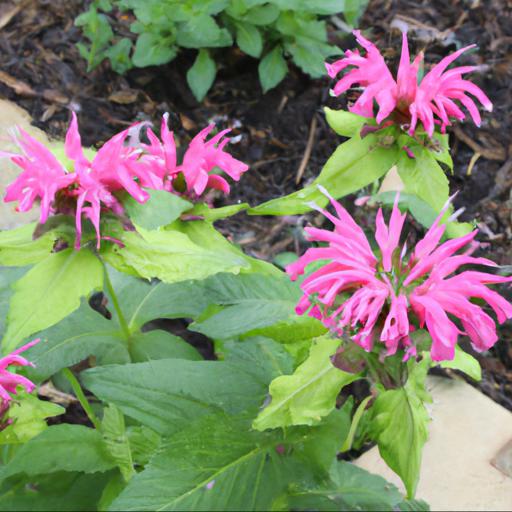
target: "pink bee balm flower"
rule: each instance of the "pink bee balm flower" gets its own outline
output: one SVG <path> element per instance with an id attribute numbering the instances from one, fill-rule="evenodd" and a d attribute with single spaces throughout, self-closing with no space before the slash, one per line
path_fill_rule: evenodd
<path id="1" fill-rule="evenodd" d="M 0 359 L 0 418 L 6 411 L 12 399 L 11 394 L 16 394 L 16 390 L 17 386 L 22 386 L 28 392 L 34 391 L 35 385 L 29 379 L 11 372 L 8 369 L 9 366 L 35 366 L 30 362 L 19 355 L 39 342 L 39 338 L 14 351 L 9 355 Z"/>
<path id="2" fill-rule="evenodd" d="M 459 334 L 467 334 L 476 350 L 481 351 L 489 349 L 497 340 L 495 321 L 471 299 L 482 299 L 493 309 L 500 323 L 512 317 L 512 304 L 486 285 L 511 282 L 512 278 L 479 271 L 466 270 L 457 275 L 452 274 L 464 264 L 496 266 L 491 260 L 470 256 L 478 245 L 474 240 L 477 230 L 466 235 L 440 244 L 446 226 L 439 224 L 448 204 L 408 257 L 405 245 L 400 248 L 400 237 L 405 219 L 398 209 L 398 195 L 387 226 L 381 209 L 378 213 L 375 238 L 380 251 L 375 255 L 363 231 L 342 206 L 322 190 L 330 199 L 336 215 L 314 206 L 334 224 L 334 231 L 310 227 L 306 228 L 309 240 L 327 245 L 311 248 L 296 262 L 285 269 L 294 281 L 309 264 L 318 261 L 327 261 L 324 265 L 306 278 L 301 286 L 304 293 L 295 310 L 301 315 L 309 310 L 309 315 L 319 319 L 327 326 L 339 334 L 347 333 L 358 345 L 370 352 L 378 341 L 386 348 L 387 355 L 395 354 L 400 348 L 405 351 L 405 359 L 415 354 L 417 350 L 409 334 L 416 329 L 426 327 L 432 339 L 431 356 L 434 361 L 452 360 Z"/>
<path id="3" fill-rule="evenodd" d="M 229 141 L 225 136 L 230 130 L 224 130 L 207 140 L 206 139 L 215 127 L 213 123 L 199 132 L 192 140 L 184 155 L 181 165 L 177 165 L 176 148 L 173 133 L 169 131 L 167 124 L 168 116 L 164 115 L 161 130 L 161 142 L 152 131 L 148 130 L 150 144 L 143 146 L 146 153 L 142 160 L 148 162 L 154 173 L 166 180 L 165 189 L 173 189 L 172 182 L 181 174 L 184 178 L 188 194 L 196 197 L 202 195 L 206 189 L 217 189 L 229 194 L 230 188 L 225 178 L 214 172 L 217 169 L 224 171 L 227 175 L 236 181 L 240 179 L 241 175 L 248 170 L 248 166 L 223 150 Z"/>
<path id="4" fill-rule="evenodd" d="M 344 52 L 346 56 L 332 64 L 326 64 L 328 75 L 334 79 L 341 71 L 350 66 L 350 70 L 338 81 L 333 90 L 334 94 L 338 96 L 356 84 L 365 89 L 349 111 L 367 117 L 374 117 L 373 102 L 377 102 L 379 109 L 375 119 L 379 124 L 388 117 L 400 124 L 409 124 L 408 133 L 412 135 L 420 121 L 429 136 L 433 135 L 435 123 L 441 125 L 442 133 L 451 123 L 451 119 L 463 120 L 465 115 L 456 103 L 457 100 L 467 109 L 475 123 L 480 126 L 481 119 L 478 109 L 473 100 L 467 93 L 475 97 L 487 111 L 492 111 L 492 103 L 482 90 L 471 82 L 463 79 L 461 75 L 477 70 L 477 66 L 462 66 L 447 70 L 448 66 L 467 50 L 476 47 L 471 45 L 457 51 L 442 60 L 429 71 L 418 86 L 418 70 L 424 56 L 421 52 L 411 64 L 406 33 L 402 35 L 402 52 L 396 82 L 377 47 L 361 35 L 357 29 L 354 33 L 358 42 L 366 51 L 366 56 L 361 56 L 358 50 Z"/>

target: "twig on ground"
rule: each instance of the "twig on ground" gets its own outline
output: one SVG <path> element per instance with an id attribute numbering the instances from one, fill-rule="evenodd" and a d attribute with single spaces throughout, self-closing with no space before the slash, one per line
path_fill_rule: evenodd
<path id="1" fill-rule="evenodd" d="M 310 158 L 315 138 L 317 125 L 316 112 L 313 116 L 310 126 L 309 135 L 305 151 L 301 162 L 299 167 L 297 171 L 295 182 L 298 186 L 302 178 Z"/>

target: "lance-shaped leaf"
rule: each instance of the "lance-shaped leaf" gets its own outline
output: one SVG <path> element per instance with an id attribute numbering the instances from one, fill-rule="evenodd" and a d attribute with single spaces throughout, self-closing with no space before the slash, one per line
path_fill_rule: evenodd
<path id="1" fill-rule="evenodd" d="M 224 339 L 240 335 L 260 328 L 267 327 L 296 316 L 294 310 L 300 294 L 300 289 L 281 272 L 278 278 L 259 274 L 252 274 L 236 276 L 215 276 L 204 283 L 205 293 L 210 299 L 213 304 L 224 306 L 222 310 L 193 324 L 190 328 L 195 331 L 200 332 L 214 339 Z"/>
<path id="2" fill-rule="evenodd" d="M 179 430 L 198 417 L 221 411 L 231 414 L 236 414 L 249 410 L 255 411 L 265 396 L 270 380 L 281 373 L 281 365 L 262 364 L 258 361 L 269 357 L 263 352 L 271 349 L 269 343 L 255 344 L 239 358 L 232 351 L 230 361 L 191 361 L 167 359 L 134 364 L 105 366 L 88 370 L 82 373 L 82 382 L 101 400 L 115 404 L 125 414 L 135 419 L 159 433 L 168 435 Z"/>
<path id="3" fill-rule="evenodd" d="M 463 372 L 476 381 L 481 381 L 482 377 L 482 372 L 480 364 L 478 360 L 463 350 L 456 344 L 454 359 L 450 361 L 444 361 L 439 364 L 443 368 L 449 368 L 456 369 Z"/>
<path id="4" fill-rule="evenodd" d="M 321 337 L 314 341 L 311 347 L 309 356 L 295 371 L 292 375 L 286 375 L 276 378 L 270 385 L 269 389 L 271 401 L 261 412 L 254 422 L 253 427 L 261 431 L 269 428 L 286 427 L 292 425 L 312 425 L 319 422 L 322 417 L 327 415 L 335 408 L 337 396 L 341 388 L 360 378 L 360 374 L 352 374 L 338 369 L 332 365 L 331 358 L 338 348 L 340 341 L 326 337 Z"/>
<path id="5" fill-rule="evenodd" d="M 244 417 L 228 417 L 222 414 L 202 418 L 192 423 L 185 429 L 170 438 L 165 445 L 142 472 L 136 475 L 112 505 L 110 510 L 159 510 L 163 511 L 214 510 L 270 510 L 273 502 L 284 490 L 290 476 L 285 456 L 278 453 L 275 448 L 280 441 L 279 435 L 264 435 L 250 430 L 250 422 Z"/>
<path id="6" fill-rule="evenodd" d="M 7 322 L 7 329 L 2 344 L 3 352 L 9 352 L 18 346 L 23 339 L 32 334 L 55 324 L 80 307 L 81 298 L 90 294 L 93 290 L 101 288 L 103 280 L 103 266 L 97 257 L 87 249 L 76 251 L 71 248 L 60 252 L 51 254 L 31 269 L 19 280 L 12 285 L 13 293 L 11 298 Z"/>
<path id="7" fill-rule="evenodd" d="M 306 213 L 312 209 L 309 203 L 313 202 L 321 206 L 327 205 L 327 198 L 318 190 L 317 185 L 323 185 L 334 198 L 338 199 L 363 188 L 381 177 L 395 164 L 398 150 L 395 144 L 385 146 L 386 137 L 382 130 L 378 135 L 370 134 L 363 139 L 356 136 L 341 144 L 329 159 L 319 175 L 312 184 L 297 192 L 281 198 L 274 199 L 249 210 L 250 215 L 289 215 Z M 393 139 L 393 135 L 387 136 Z"/>
<path id="8" fill-rule="evenodd" d="M 370 435 L 378 444 L 381 456 L 392 470 L 400 476 L 407 490 L 409 498 L 413 499 L 419 478 L 423 447 L 428 437 L 428 428 L 429 416 L 424 405 L 424 401 L 430 401 L 430 397 L 425 389 L 426 374 L 430 366 L 431 360 L 426 357 L 418 364 L 414 360 L 409 363 L 409 377 L 404 387 L 384 391 L 377 398 L 371 410 L 372 416 L 372 421 L 370 425 Z"/>
<path id="9" fill-rule="evenodd" d="M 13 458 L 0 470 L 0 481 L 13 475 L 23 473 L 30 476 L 61 471 L 77 471 L 86 473 L 103 472 L 115 466 L 114 460 L 110 457 L 105 447 L 101 434 L 96 430 L 79 425 L 63 424 L 53 426 L 48 428 L 22 446 L 15 454 Z"/>

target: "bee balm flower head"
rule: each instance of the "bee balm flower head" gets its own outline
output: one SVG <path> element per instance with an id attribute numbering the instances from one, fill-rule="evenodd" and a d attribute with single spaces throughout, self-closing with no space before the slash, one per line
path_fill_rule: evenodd
<path id="1" fill-rule="evenodd" d="M 432 339 L 431 356 L 434 361 L 452 360 L 459 334 L 467 334 L 476 350 L 481 351 L 489 349 L 497 340 L 495 321 L 471 299 L 482 299 L 493 309 L 500 324 L 512 316 L 512 304 L 486 285 L 512 281 L 511 277 L 504 277 L 480 271 L 466 270 L 457 275 L 453 275 L 462 265 L 469 264 L 496 266 L 491 260 L 470 256 L 477 246 L 474 241 L 476 230 L 464 236 L 439 244 L 446 227 L 440 223 L 444 209 L 423 238 L 408 256 L 406 246 L 400 247 L 400 237 L 406 216 L 398 210 L 398 195 L 387 225 L 381 209 L 377 214 L 375 239 L 380 250 L 378 254 L 374 253 L 363 231 L 341 205 L 329 196 L 336 215 L 317 207 L 334 225 L 333 231 L 311 227 L 306 228 L 309 240 L 327 245 L 311 248 L 296 262 L 285 269 L 294 281 L 314 261 L 328 261 L 306 278 L 301 285 L 304 294 L 296 308 L 298 315 L 307 311 L 338 334 L 347 334 L 359 345 L 369 352 L 380 343 L 390 356 L 400 349 L 404 350 L 406 358 L 417 352 L 410 335 L 413 330 L 426 327 Z"/>
<path id="2" fill-rule="evenodd" d="M 334 79 L 341 71 L 350 68 L 332 89 L 336 97 L 356 84 L 364 88 L 362 93 L 350 110 L 355 113 L 367 117 L 374 117 L 373 102 L 376 102 L 379 108 L 376 117 L 377 124 L 386 119 L 395 117 L 400 124 L 404 124 L 404 118 L 409 125 L 408 132 L 412 135 L 420 122 L 429 136 L 433 135 L 435 124 L 439 124 L 443 133 L 453 119 L 462 120 L 466 117 L 457 102 L 467 109 L 475 124 L 480 125 L 481 118 L 473 99 L 468 94 L 476 98 L 488 111 L 492 111 L 492 103 L 482 90 L 470 81 L 463 79 L 462 75 L 477 70 L 477 66 L 464 66 L 447 69 L 461 54 L 476 46 L 471 45 L 461 49 L 444 58 L 428 72 L 418 85 L 418 70 L 424 55 L 420 53 L 411 64 L 409 54 L 407 35 L 403 33 L 402 52 L 396 81 L 393 77 L 377 47 L 365 38 L 356 29 L 354 33 L 358 42 L 366 51 L 365 56 L 361 56 L 358 50 L 347 51 L 342 59 L 326 65 L 329 76 Z"/>

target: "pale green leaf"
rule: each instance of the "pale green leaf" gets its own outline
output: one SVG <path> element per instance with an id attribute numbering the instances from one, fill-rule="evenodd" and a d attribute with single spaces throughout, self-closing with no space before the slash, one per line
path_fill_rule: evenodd
<path id="1" fill-rule="evenodd" d="M 113 251 L 118 253 L 126 263 L 135 269 L 141 277 L 148 279 L 157 278 L 164 282 L 171 283 L 193 279 L 202 279 L 219 272 L 229 272 L 238 273 L 242 267 L 248 266 L 244 259 L 230 251 L 222 252 L 204 249 L 195 243 L 185 234 L 174 230 L 158 231 L 146 231 L 139 227 L 139 233 L 129 232 L 123 237 L 124 249 L 117 248 Z"/>
<path id="2" fill-rule="evenodd" d="M 399 475 L 407 490 L 408 498 L 413 498 L 419 478 L 423 447 L 428 437 L 428 424 L 430 420 L 423 402 L 430 399 L 425 389 L 425 377 L 431 362 L 428 358 L 424 358 L 419 364 L 413 360 L 409 365 L 409 377 L 405 386 L 396 389 L 386 390 L 379 395 L 372 407 L 372 420 L 369 433 L 378 444 L 381 456 L 392 470 Z"/>
<path id="3" fill-rule="evenodd" d="M 130 352 L 133 362 L 141 362 L 162 359 L 172 359 L 170 358 L 193 360 L 197 361 L 203 359 L 194 347 L 179 337 L 162 330 L 155 330 L 149 332 L 134 334 L 130 340 Z"/>
<path id="4" fill-rule="evenodd" d="M 0 445 L 5 444 L 21 444 L 25 443 L 42 432 L 47 428 L 46 418 L 52 417 L 64 414 L 65 409 L 58 405 L 47 401 L 40 400 L 35 396 L 24 391 L 19 391 L 2 419 L 12 422 L 0 432 Z"/>
<path id="5" fill-rule="evenodd" d="M 0 232 L 0 265 L 19 267 L 37 263 L 47 257 L 51 253 L 56 236 L 51 232 L 46 233 L 42 236 L 34 240 L 33 235 L 37 224 L 33 223 L 14 229 Z"/>
<path id="6" fill-rule="evenodd" d="M 454 360 L 448 361 L 442 361 L 439 365 L 443 368 L 449 368 L 461 371 L 476 381 L 481 381 L 482 377 L 482 372 L 480 364 L 477 359 L 472 356 L 463 350 L 456 344 Z"/>
<path id="7" fill-rule="evenodd" d="M 323 185 L 335 199 L 351 194 L 370 184 L 384 175 L 396 163 L 397 151 L 396 146 L 388 147 L 380 146 L 378 137 L 374 134 L 369 134 L 363 139 L 356 136 L 341 144 L 329 159 L 316 180 L 309 186 L 287 196 L 269 201 L 249 210 L 248 213 L 252 215 L 289 215 L 306 213 L 311 210 L 311 201 L 323 207 L 329 200 L 318 190 L 317 185 Z"/>
<path id="8" fill-rule="evenodd" d="M 326 116 L 326 120 L 330 127 L 338 134 L 347 137 L 353 137 L 359 134 L 364 125 L 374 125 L 375 123 L 374 119 L 361 116 L 345 110 L 334 110 L 324 106 L 324 111 Z"/>
<path id="9" fill-rule="evenodd" d="M 93 290 L 101 288 L 103 280 L 103 267 L 97 256 L 85 249 L 78 251 L 67 249 L 60 252 L 51 254 L 31 269 L 19 280 L 12 285 L 13 292 L 7 319 L 7 329 L 2 344 L 4 352 L 8 352 L 17 347 L 24 338 L 36 332 L 54 325 L 79 307 L 81 298 L 90 294 Z"/>
<path id="10" fill-rule="evenodd" d="M 360 378 L 360 374 L 351 374 L 338 369 L 332 365 L 331 359 L 340 344 L 340 340 L 321 337 L 314 341 L 311 347 L 309 357 L 295 371 L 292 375 L 281 376 L 272 381 L 269 390 L 271 401 L 260 413 L 254 422 L 253 427 L 261 431 L 269 428 L 286 427 L 292 425 L 312 425 L 319 422 L 323 416 L 328 415 L 335 408 L 337 395 L 343 387 Z"/>

